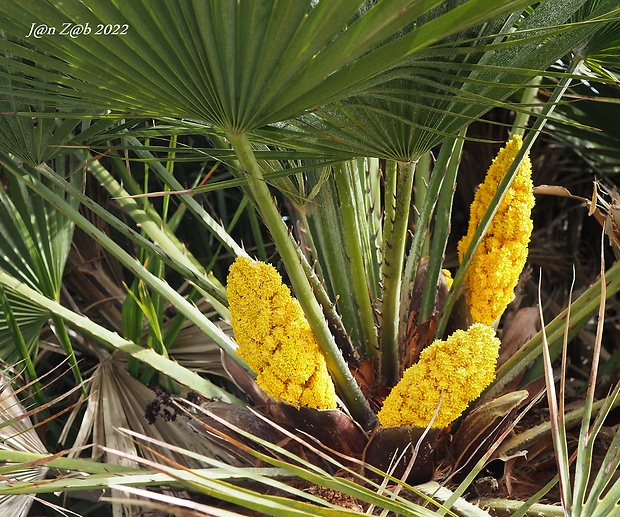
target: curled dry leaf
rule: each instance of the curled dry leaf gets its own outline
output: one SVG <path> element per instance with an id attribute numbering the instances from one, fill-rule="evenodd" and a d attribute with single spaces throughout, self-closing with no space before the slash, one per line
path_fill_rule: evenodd
<path id="1" fill-rule="evenodd" d="M 585 203 L 588 208 L 588 215 L 593 216 L 602 226 L 612 245 L 616 258 L 620 258 L 620 196 L 615 187 L 610 190 L 602 184 L 595 181 L 593 185 L 593 193 L 591 199 L 574 195 L 565 187 L 548 185 L 541 185 L 534 188 L 534 194 L 550 195 L 574 199 Z"/>
<path id="2" fill-rule="evenodd" d="M 526 389 L 503 395 L 480 406 L 471 411 L 460 424 L 450 447 L 450 452 L 454 459 L 452 463 L 455 472 L 460 470 L 463 478 L 488 450 L 492 445 L 512 423 L 512 418 L 504 418 L 519 407 L 529 398 L 529 393 Z"/>

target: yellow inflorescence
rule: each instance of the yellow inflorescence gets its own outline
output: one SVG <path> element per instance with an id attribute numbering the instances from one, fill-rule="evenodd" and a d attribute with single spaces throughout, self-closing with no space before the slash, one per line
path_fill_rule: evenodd
<path id="1" fill-rule="evenodd" d="M 443 276 L 449 290 L 452 287 L 453 283 L 453 278 L 450 271 L 446 269 L 442 269 Z"/>
<path id="2" fill-rule="evenodd" d="M 282 278 L 273 266 L 241 257 L 236 259 L 230 269 L 227 288 L 232 327 L 239 347 L 237 353 L 257 374 L 257 384 L 270 396 L 298 406 L 302 405 L 323 409 L 332 409 L 336 407 L 335 389 L 327 368 L 326 363 L 298 301 L 291 296 L 289 288 L 282 283 Z"/>
<path id="3" fill-rule="evenodd" d="M 471 262 L 465 278 L 468 289 L 467 298 L 473 321 L 491 325 L 504 311 L 514 297 L 514 290 L 527 259 L 529 242 L 533 227 L 531 212 L 535 202 L 531 177 L 531 162 L 527 155 L 519 167 L 518 171 Z M 499 184 L 522 145 L 522 139 L 515 135 L 499 153 L 489 168 L 485 181 L 478 189 L 471 207 L 468 232 L 458 244 L 459 261 L 463 257 Z"/>
<path id="4" fill-rule="evenodd" d="M 459 330 L 452 334 L 446 341 L 436 340 L 421 353 L 419 362 L 407 369 L 399 383 L 392 389 L 378 415 L 381 425 L 388 427 L 405 426 L 426 427 L 430 422 L 436 410 L 441 406 L 432 427 L 443 428 L 460 416 L 463 411 L 494 379 L 496 364 L 500 342 L 492 328 L 483 324 L 475 323 L 467 331 Z"/>

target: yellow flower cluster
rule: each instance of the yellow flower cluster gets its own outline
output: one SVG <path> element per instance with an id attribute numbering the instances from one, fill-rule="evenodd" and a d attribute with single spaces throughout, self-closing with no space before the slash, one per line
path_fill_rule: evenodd
<path id="1" fill-rule="evenodd" d="M 239 347 L 237 353 L 257 374 L 257 384 L 270 396 L 297 406 L 303 405 L 321 409 L 332 409 L 336 407 L 335 389 L 327 368 L 326 363 L 298 301 L 291 296 L 289 288 L 282 283 L 282 278 L 273 266 L 260 262 L 255 262 L 247 258 L 238 257 L 230 268 L 227 288 L 232 327 Z"/>
<path id="2" fill-rule="evenodd" d="M 380 424 L 387 427 L 406 426 L 426 427 L 430 422 L 437 408 L 441 405 L 432 427 L 443 428 L 460 416 L 463 411 L 494 379 L 500 341 L 491 327 L 477 322 L 466 331 L 458 330 L 445 341 L 436 340 L 421 353 L 419 362 L 407 369 L 399 383 L 392 389 L 378 415 Z"/>
<path id="3" fill-rule="evenodd" d="M 516 175 L 491 223 L 489 228 L 470 264 L 465 280 L 468 287 L 467 299 L 473 321 L 490 325 L 498 319 L 514 297 L 514 291 L 527 258 L 529 242 L 533 227 L 531 212 L 535 202 L 531 177 L 531 161 L 527 155 L 519 167 Z M 498 186 L 522 145 L 522 139 L 515 135 L 499 153 L 489 168 L 485 181 L 478 189 L 470 209 L 470 216 L 468 232 L 459 243 L 458 248 L 459 260 L 462 260 L 476 230 L 496 191 Z"/>

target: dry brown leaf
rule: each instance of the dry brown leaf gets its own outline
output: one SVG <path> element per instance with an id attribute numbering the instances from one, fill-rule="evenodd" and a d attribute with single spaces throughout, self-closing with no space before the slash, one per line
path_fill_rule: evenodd
<path id="1" fill-rule="evenodd" d="M 498 367 L 505 363 L 519 348 L 541 330 L 539 311 L 537 307 L 525 307 L 518 310 L 504 328 L 502 332 L 500 353 L 498 361 Z"/>

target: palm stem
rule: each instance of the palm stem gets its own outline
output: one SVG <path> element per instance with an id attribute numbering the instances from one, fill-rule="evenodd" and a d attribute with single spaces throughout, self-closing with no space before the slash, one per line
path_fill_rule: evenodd
<path id="1" fill-rule="evenodd" d="M 542 80 L 542 76 L 537 76 L 526 85 L 521 102 L 525 106 L 527 106 L 524 111 L 518 111 L 511 129 L 511 134 L 523 137 L 530 117 L 532 108 L 530 106 L 534 101 L 538 92 Z"/>
<path id="2" fill-rule="evenodd" d="M 421 156 L 417 164 L 414 184 L 415 192 L 415 214 L 414 221 L 416 226 L 418 224 L 422 206 L 428 189 L 431 169 L 431 151 Z M 422 257 L 430 254 L 430 239 L 427 234 L 422 246 Z"/>
<path id="3" fill-rule="evenodd" d="M 377 300 L 380 296 L 379 273 L 380 259 L 379 242 L 376 237 L 377 227 L 380 223 L 380 219 L 373 219 L 373 207 L 376 196 L 380 196 L 380 192 L 373 192 L 373 188 L 379 188 L 379 178 L 376 178 L 375 186 L 371 183 L 369 161 L 363 159 L 349 161 L 351 165 L 352 184 L 356 198 L 357 215 L 364 258 L 368 288 L 373 306 L 377 307 Z"/>
<path id="4" fill-rule="evenodd" d="M 83 382 L 83 381 L 79 365 L 77 361 L 73 347 L 63 319 L 52 313 L 51 318 L 55 334 L 61 345 L 66 355 L 67 355 L 68 363 L 74 375 L 77 384 L 81 386 L 81 390 L 84 396 L 88 396 L 88 392 Z"/>
<path id="5" fill-rule="evenodd" d="M 323 310 L 336 341 L 345 358 L 350 362 L 355 356 L 355 349 L 351 339 L 345 327 L 341 316 L 336 309 L 336 303 L 331 301 L 325 287 L 315 271 L 315 266 L 310 264 L 303 253 L 298 249 L 299 258 L 318 302 L 321 306 Z"/>
<path id="6" fill-rule="evenodd" d="M 381 176 L 379 159 L 375 158 L 368 158 L 367 171 L 367 185 L 368 193 L 367 197 L 368 207 L 367 205 L 369 223 L 375 243 L 380 243 L 382 239 L 381 210 Z M 375 246 L 375 256 L 378 256 L 378 246 Z"/>
<path id="7" fill-rule="evenodd" d="M 386 168 L 387 181 L 386 192 L 386 208 L 383 249 L 384 253 L 382 268 L 383 293 L 381 333 L 381 374 L 384 382 L 389 385 L 393 385 L 398 381 L 399 373 L 399 362 L 398 358 L 399 342 L 398 338 L 400 298 L 406 241 L 416 162 L 406 163 L 398 162 L 395 167 L 389 164 Z"/>
<path id="8" fill-rule="evenodd" d="M 342 220 L 345 229 L 344 234 L 357 306 L 360 316 L 360 320 L 367 358 L 377 367 L 379 362 L 379 348 L 375 325 L 374 311 L 372 305 L 367 272 L 365 267 L 357 212 L 361 207 L 357 206 L 354 195 L 352 191 L 353 187 L 349 171 L 345 162 L 334 165 L 334 176 L 338 191 L 338 197 L 341 203 Z"/>
<path id="9" fill-rule="evenodd" d="M 249 190 L 272 237 L 281 257 L 292 285 L 316 339 L 325 357 L 328 368 L 339 393 L 354 419 L 367 429 L 373 428 L 376 422 L 376 416 L 371 409 L 351 373 L 331 334 L 323 313 L 301 264 L 297 252 L 295 243 L 274 202 L 248 138 L 246 134 L 229 133 L 227 136 L 246 175 Z"/>
<path id="10" fill-rule="evenodd" d="M 438 199 L 440 190 L 447 172 L 447 168 L 451 157 L 456 151 L 459 139 L 455 137 L 445 141 L 442 145 L 430 178 L 427 191 L 418 217 L 415 231 L 405 265 L 402 294 L 400 303 L 401 309 L 399 339 L 404 341 L 404 337 L 415 277 L 416 277 L 420 261 L 423 255 L 423 246 L 428 233 L 433 212 Z"/>
<path id="11" fill-rule="evenodd" d="M 437 204 L 437 209 L 431 248 L 429 252 L 429 261 L 421 301 L 418 323 L 424 323 L 432 317 L 435 309 L 439 278 L 443 264 L 451 225 L 452 208 L 459 162 L 464 141 L 464 138 L 457 138 L 456 146 L 450 156 L 445 177 L 441 187 Z"/>

